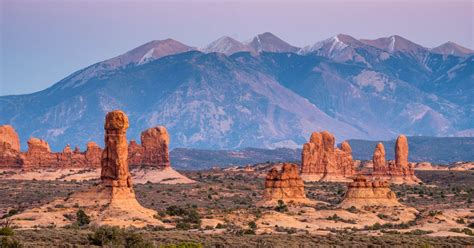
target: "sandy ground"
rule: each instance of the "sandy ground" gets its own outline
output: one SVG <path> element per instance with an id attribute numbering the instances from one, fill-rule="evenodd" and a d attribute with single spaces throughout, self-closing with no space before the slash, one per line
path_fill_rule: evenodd
<path id="1" fill-rule="evenodd" d="M 24 171 L 17 169 L 4 169 L 0 170 L 0 179 L 13 180 L 50 180 L 73 181 L 71 180 L 81 181 L 94 180 L 100 178 L 100 168 L 93 169 L 73 168 L 68 169 L 44 169 L 40 170 Z M 154 183 L 173 184 L 186 184 L 195 182 L 171 168 L 166 168 L 162 170 L 158 169 L 154 169 L 132 168 L 131 171 L 133 182 L 137 184 L 144 184 L 148 182 Z"/>

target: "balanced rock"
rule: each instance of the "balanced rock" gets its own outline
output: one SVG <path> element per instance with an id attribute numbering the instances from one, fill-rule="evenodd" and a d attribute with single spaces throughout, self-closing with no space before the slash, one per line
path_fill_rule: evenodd
<path id="1" fill-rule="evenodd" d="M 374 166 L 372 176 L 378 178 L 382 179 L 387 180 L 391 183 L 400 184 L 417 184 L 422 182 L 415 175 L 414 164 L 408 162 L 408 152 L 409 152 L 407 139 L 405 135 L 400 135 L 397 139 L 395 145 L 395 161 L 392 160 L 388 161 L 385 160 L 385 150 L 383 144 L 379 143 L 376 148 L 374 152 L 373 160 Z"/>
<path id="2" fill-rule="evenodd" d="M 309 142 L 304 144 L 302 152 L 302 160 L 301 175 L 304 181 L 349 181 L 351 176 L 355 174 L 355 165 L 351 154 L 352 150 L 348 142 L 343 142 L 341 145 L 341 149 L 335 147 L 335 139 L 333 135 L 326 131 L 312 133 Z"/>
<path id="3" fill-rule="evenodd" d="M 356 207 L 371 206 L 399 206 L 401 205 L 398 201 L 395 193 L 391 191 L 389 187 L 389 183 L 385 181 L 368 181 L 363 175 L 357 175 L 353 180 L 353 182 L 349 183 L 347 191 L 343 200 L 339 206 L 342 208 L 348 208 L 352 206 Z"/>
<path id="4" fill-rule="evenodd" d="M 15 130 L 11 126 L 7 125 L 2 125 L 4 126 L 0 126 L 0 167 L 17 167 L 21 164 L 20 151 L 20 144 L 18 135 Z"/>

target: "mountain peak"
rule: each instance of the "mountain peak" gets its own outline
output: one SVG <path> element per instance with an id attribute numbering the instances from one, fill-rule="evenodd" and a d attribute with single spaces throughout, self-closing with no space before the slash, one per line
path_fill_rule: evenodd
<path id="1" fill-rule="evenodd" d="M 465 56 L 470 56 L 468 55 L 474 54 L 474 50 L 464 47 L 454 42 L 450 41 L 447 42 L 437 47 L 431 49 L 432 52 L 445 55 Z"/>
<path id="2" fill-rule="evenodd" d="M 206 47 L 201 49 L 203 52 L 208 53 L 215 52 L 222 53 L 226 55 L 230 55 L 238 52 L 247 51 L 252 51 L 249 47 L 242 43 L 228 36 L 224 36 L 220 38 L 211 43 L 207 46 Z"/>
<path id="3" fill-rule="evenodd" d="M 400 51 L 412 53 L 415 53 L 419 51 L 428 50 L 422 46 L 402 37 L 398 35 L 392 35 L 392 36 L 380 38 L 372 40 L 368 39 L 362 39 L 361 42 L 391 53 Z"/>
<path id="4" fill-rule="evenodd" d="M 273 34 L 269 32 L 264 32 L 266 33 L 259 34 L 250 41 L 247 45 L 255 51 L 258 52 L 296 52 L 300 49 L 296 47 L 289 44 Z"/>

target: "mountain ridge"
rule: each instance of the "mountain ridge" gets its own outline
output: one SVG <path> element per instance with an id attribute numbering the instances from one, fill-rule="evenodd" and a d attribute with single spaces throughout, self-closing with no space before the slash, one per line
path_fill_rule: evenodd
<path id="1" fill-rule="evenodd" d="M 471 119 L 474 102 L 469 96 L 474 91 L 471 82 L 474 56 L 445 55 L 426 49 L 414 54 L 418 49 L 400 49 L 393 54 L 346 35 L 340 34 L 323 42 L 323 46 L 305 53 L 270 33 L 265 33 L 247 43 L 241 43 L 229 37 L 218 39 L 225 44 L 214 43 L 214 49 L 225 47 L 227 42 L 242 45 L 250 51 L 227 50 L 223 53 L 195 48 L 171 39 L 150 42 L 111 59 L 100 62 L 75 72 L 47 89 L 32 94 L 0 96 L 0 124 L 12 124 L 25 142 L 29 135 L 47 139 L 54 148 L 61 148 L 67 143 L 81 145 L 100 136 L 102 119 L 105 112 L 117 108 L 124 109 L 134 122 L 129 135 L 137 140 L 139 131 L 158 124 L 168 126 L 175 146 L 200 148 L 279 147 L 296 147 L 304 143 L 312 131 L 327 129 L 335 133 L 338 139 L 360 138 L 381 139 L 391 138 L 400 133 L 415 135 L 468 135 L 474 127 L 474 123 Z M 345 43 L 340 49 L 334 49 L 338 42 Z M 259 45 L 254 44 L 257 38 L 261 39 Z"/>

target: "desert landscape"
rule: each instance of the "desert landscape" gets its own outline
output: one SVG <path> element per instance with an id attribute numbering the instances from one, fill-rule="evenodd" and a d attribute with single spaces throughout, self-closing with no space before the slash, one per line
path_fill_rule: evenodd
<path id="1" fill-rule="evenodd" d="M 160 126 L 142 131 L 141 143 L 127 141 L 126 132 L 129 126 L 128 118 L 124 112 L 118 110 L 107 113 L 104 123 L 104 148 L 89 143 L 85 152 L 71 151 L 69 144 L 61 153 L 52 153 L 46 141 L 33 138 L 28 141 L 28 152 L 20 152 L 19 138 L 12 126 L 2 126 L 0 175 L 2 187 L 0 208 L 2 244 L 47 247 L 54 243 L 84 246 L 169 247 L 290 247 L 335 245 L 339 246 L 363 244 L 369 242 L 380 245 L 419 246 L 471 246 L 474 241 L 474 208 L 472 204 L 474 181 L 474 170 L 439 170 L 424 165 L 422 170 L 415 170 L 417 164 L 408 162 L 409 144 L 406 136 L 400 135 L 395 144 L 395 160 L 388 160 L 382 142 L 375 147 L 372 161 L 357 161 L 352 158 L 351 146 L 346 142 L 341 143 L 339 148 L 335 146 L 335 138 L 329 131 L 314 132 L 302 149 L 301 164 L 290 161 L 206 170 L 178 172 L 172 169 L 168 148 L 170 139 L 165 127 Z"/>
<path id="2" fill-rule="evenodd" d="M 474 247 L 474 0 L 439 1 L 295 0 L 119 0 L 0 0 L 0 248 L 101 247 L 127 248 L 222 248 L 405 247 L 409 248 Z"/>

